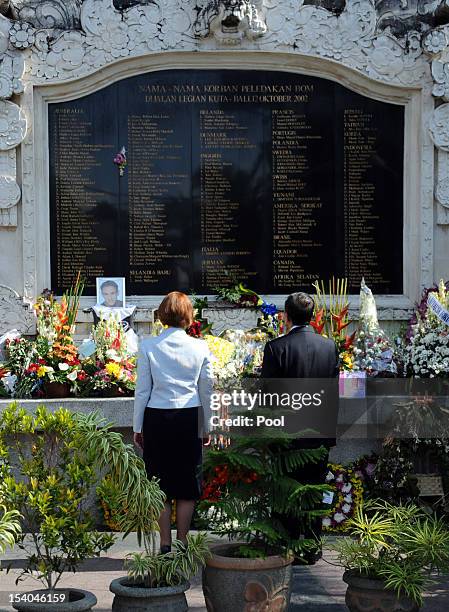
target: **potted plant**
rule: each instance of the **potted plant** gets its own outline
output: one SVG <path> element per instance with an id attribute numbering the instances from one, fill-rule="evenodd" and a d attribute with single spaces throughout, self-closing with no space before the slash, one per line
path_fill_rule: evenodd
<path id="1" fill-rule="evenodd" d="M 114 612 L 165 610 L 172 612 L 184 612 L 188 610 L 185 593 L 190 587 L 189 581 L 203 566 L 210 554 L 206 533 L 199 533 L 194 535 L 188 534 L 186 544 L 176 539 L 173 543 L 171 552 L 157 555 L 153 533 L 145 536 L 145 552 L 129 554 L 124 565 L 128 571 L 127 577 L 115 579 L 110 586 L 110 590 L 115 594 L 112 608 Z"/>
<path id="2" fill-rule="evenodd" d="M 0 553 L 3 554 L 8 546 L 12 548 L 20 534 L 21 529 L 20 526 L 20 516 L 19 512 L 15 510 L 7 511 L 4 506 L 0 506 L 1 515 L 0 518 Z"/>
<path id="3" fill-rule="evenodd" d="M 112 430 L 113 425 L 100 418 L 99 413 L 80 414 L 61 409 L 52 414 L 40 405 L 33 416 L 13 402 L 0 416 L 0 498 L 8 511 L 15 509 L 22 510 L 22 534 L 18 539 L 18 544 L 27 554 L 27 564 L 21 575 L 30 574 L 42 581 L 47 589 L 27 594 L 13 606 L 19 611 L 42 610 L 42 602 L 47 608 L 60 612 L 91 610 L 97 599 L 91 594 L 77 589 L 55 589 L 63 571 L 74 571 L 88 557 L 97 556 L 112 545 L 114 539 L 110 534 L 94 532 L 92 519 L 86 508 L 88 495 L 99 474 L 108 475 L 115 488 L 118 503 L 127 509 L 128 517 L 135 517 L 139 538 L 142 530 L 154 525 L 164 505 L 164 496 L 155 479 L 147 480 L 143 460 L 136 455 L 132 446 L 124 443 L 121 434 Z M 31 534 L 31 545 L 25 537 L 26 532 Z M 14 467 L 11 461 L 14 452 Z"/>
<path id="4" fill-rule="evenodd" d="M 294 557 L 315 550 L 316 541 L 308 539 L 292 540 L 278 516 L 288 514 L 304 523 L 322 516 L 327 512 L 317 508 L 321 504 L 323 492 L 329 488 L 322 485 L 303 485 L 294 479 L 288 472 L 320 459 L 325 449 L 292 450 L 290 436 L 280 432 L 247 436 L 233 436 L 232 443 L 223 449 L 210 449 L 205 462 L 205 474 L 204 499 L 199 508 L 200 517 L 208 522 L 214 534 L 228 537 L 231 542 L 212 547 L 212 555 L 203 571 L 203 589 L 208 610 L 216 612 L 228 610 L 248 610 L 262 602 L 266 609 L 288 610 L 291 591 L 291 565 Z"/>
<path id="5" fill-rule="evenodd" d="M 17 539 L 17 546 L 26 553 L 26 564 L 17 581 L 27 575 L 38 579 L 44 585 L 45 589 L 27 593 L 12 604 L 16 610 L 25 611 L 41 609 L 44 602 L 50 609 L 68 612 L 72 610 L 82 611 L 91 609 L 97 601 L 93 594 L 79 589 L 62 589 L 56 588 L 64 571 L 75 571 L 86 558 L 99 555 L 113 544 L 114 539 L 111 535 L 93 530 L 93 521 L 85 507 L 90 489 L 96 479 L 95 466 L 87 455 L 79 451 L 77 441 L 79 436 L 74 415 L 61 408 L 52 415 L 42 406 L 37 409 L 34 417 L 12 403 L 0 416 L 0 455 L 3 460 L 0 464 L 0 497 L 8 511 L 16 509 L 20 512 L 22 530 Z M 31 436 L 31 448 L 26 442 Z M 14 467 L 12 463 L 12 451 L 14 455 Z"/>
<path id="6" fill-rule="evenodd" d="M 196 574 L 204 564 L 210 553 L 206 534 L 200 533 L 194 535 L 188 534 L 186 544 L 176 540 L 173 544 L 171 553 L 158 554 L 157 539 L 158 524 L 157 520 L 164 506 L 165 497 L 162 493 L 151 507 L 150 512 L 135 512 L 125 502 L 122 495 L 111 479 L 107 479 L 107 504 L 114 509 L 113 519 L 116 528 L 124 532 L 125 536 L 132 531 L 137 531 L 139 544 L 144 544 L 144 552 L 138 552 L 128 555 L 124 565 L 128 575 L 114 580 L 109 587 L 114 594 L 113 611 L 124 612 L 135 610 L 140 612 L 165 609 L 175 612 L 181 612 L 188 609 L 185 592 L 190 587 L 189 579 Z M 105 489 L 104 484 L 99 489 Z"/>
<path id="7" fill-rule="evenodd" d="M 423 602 L 423 593 L 432 581 L 430 576 L 435 572 L 449 572 L 449 529 L 443 521 L 425 513 L 421 508 L 412 504 L 396 506 L 384 501 L 375 501 L 359 506 L 353 517 L 346 522 L 348 537 L 340 539 L 330 547 L 337 553 L 338 563 L 346 569 L 343 578 L 348 585 L 345 601 L 351 612 L 360 612 L 370 609 L 385 612 L 405 611 L 410 612 L 419 610 Z"/>

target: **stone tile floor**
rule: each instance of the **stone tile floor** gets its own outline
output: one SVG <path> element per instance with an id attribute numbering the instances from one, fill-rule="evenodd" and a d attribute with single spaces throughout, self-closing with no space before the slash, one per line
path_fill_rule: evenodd
<path id="1" fill-rule="evenodd" d="M 321 560 L 314 566 L 296 566 L 293 570 L 293 593 L 289 610 L 293 612 L 343 612 L 347 611 L 344 601 L 345 585 L 342 580 L 342 569 Z M 81 588 L 94 592 L 98 600 L 98 605 L 93 609 L 97 612 L 110 612 L 113 596 L 109 589 L 109 584 L 113 579 L 124 575 L 123 568 L 123 559 L 127 553 L 138 550 L 138 545 L 133 536 L 129 536 L 126 540 L 119 539 L 107 554 L 98 559 L 86 561 L 76 574 L 67 574 L 61 581 L 60 585 Z M 12 563 L 10 573 L 0 572 L 0 612 L 9 612 L 14 609 L 8 605 L 8 593 L 13 592 L 21 592 L 39 588 L 39 584 L 29 578 L 16 586 L 15 581 L 19 569 L 23 564 L 23 553 L 17 550 L 4 554 L 2 567 Z M 449 579 L 436 584 L 426 597 L 423 612 L 449 612 Z M 189 609 L 198 612 L 206 612 L 201 586 L 201 579 L 199 575 L 191 581 L 191 588 L 187 593 Z"/>

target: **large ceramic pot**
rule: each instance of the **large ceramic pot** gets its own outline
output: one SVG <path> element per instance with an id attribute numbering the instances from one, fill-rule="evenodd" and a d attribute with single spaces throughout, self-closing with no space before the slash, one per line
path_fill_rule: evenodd
<path id="1" fill-rule="evenodd" d="M 91 610 L 97 603 L 97 598 L 90 592 L 79 589 L 70 588 L 68 589 L 56 589 L 52 591 L 46 590 L 37 590 L 21 594 L 22 600 L 12 604 L 13 608 L 20 612 L 51 612 L 86 612 Z M 64 596 L 64 601 L 55 602 L 55 599 L 63 599 L 59 596 Z"/>
<path id="2" fill-rule="evenodd" d="M 352 572 L 346 571 L 343 576 L 343 580 L 348 584 L 345 600 L 347 606 L 351 612 L 364 612 L 368 610 L 371 612 L 415 612 L 419 610 L 419 606 L 409 598 L 405 596 L 398 597 L 394 591 L 385 589 L 384 581 L 366 578 Z"/>
<path id="3" fill-rule="evenodd" d="M 187 582 L 177 586 L 160 588 L 147 588 L 133 584 L 130 581 L 126 576 L 112 581 L 110 587 L 110 591 L 115 594 L 112 607 L 112 612 L 151 612 L 186 612 L 188 608 L 185 592 L 191 585 Z"/>
<path id="4" fill-rule="evenodd" d="M 268 612 L 273 611 L 280 612 L 288 609 L 290 601 L 291 592 L 292 558 L 287 558 L 280 556 L 270 556 L 266 558 L 248 559 L 234 556 L 238 544 L 218 545 L 212 548 L 212 555 L 203 571 L 203 590 L 208 612 L 249 612 L 258 609 Z"/>

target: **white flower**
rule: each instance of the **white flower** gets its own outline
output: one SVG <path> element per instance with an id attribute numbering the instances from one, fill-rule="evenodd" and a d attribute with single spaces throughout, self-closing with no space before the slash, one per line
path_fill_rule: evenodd
<path id="1" fill-rule="evenodd" d="M 342 490 L 343 493 L 349 493 L 352 489 L 352 484 L 350 483 L 348 483 L 344 485 L 341 490 Z"/>
<path id="2" fill-rule="evenodd" d="M 342 511 L 346 514 L 348 514 L 351 510 L 351 506 L 348 504 L 344 504 L 342 507 Z"/>
<path id="3" fill-rule="evenodd" d="M 351 494 L 349 494 L 344 497 L 344 501 L 348 503 L 352 503 L 353 502 L 353 498 Z"/>
<path id="4" fill-rule="evenodd" d="M 328 517 L 327 517 L 323 519 L 322 522 L 323 527 L 330 527 L 331 525 L 331 519 Z"/>
<path id="5" fill-rule="evenodd" d="M 59 370 L 63 371 L 67 371 L 69 368 L 69 364 L 62 362 L 63 363 L 59 363 L 58 366 Z"/>
<path id="6" fill-rule="evenodd" d="M 334 479 L 334 477 L 333 473 L 329 471 L 326 476 L 326 481 L 328 482 Z"/>
<path id="7" fill-rule="evenodd" d="M 107 358 L 117 362 L 120 362 L 121 360 L 120 356 L 118 354 L 115 349 L 108 349 L 105 354 Z"/>
<path id="8" fill-rule="evenodd" d="M 343 514 L 340 512 L 338 512 L 334 514 L 334 517 L 333 517 L 336 522 L 339 523 L 343 522 L 347 517 Z"/>
<path id="9" fill-rule="evenodd" d="M 73 382 L 74 381 L 77 379 L 77 374 L 78 374 L 77 370 L 73 370 L 72 372 L 67 375 L 67 379 Z"/>

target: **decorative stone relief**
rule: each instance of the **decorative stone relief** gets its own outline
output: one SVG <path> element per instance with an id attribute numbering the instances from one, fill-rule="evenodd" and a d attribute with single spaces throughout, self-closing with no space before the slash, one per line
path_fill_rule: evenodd
<path id="1" fill-rule="evenodd" d="M 24 114 L 20 107 L 13 103 L 5 100 L 0 100 L 0 151 L 3 151 L 17 147 L 23 140 L 26 134 L 27 126 L 27 122 Z"/>
<path id="2" fill-rule="evenodd" d="M 30 305 L 24 302 L 17 292 L 10 288 L 4 285 L 0 285 L 0 335 L 1 335 L 12 329 L 16 329 L 22 334 L 31 335 L 36 333 L 36 321 L 34 313 Z"/>
<path id="3" fill-rule="evenodd" d="M 437 148 L 445 151 L 449 151 L 449 102 L 436 108 L 431 118 L 429 126 L 430 133 L 432 140 Z"/>
<path id="4" fill-rule="evenodd" d="M 208 322 L 213 324 L 212 331 L 213 335 L 218 335 L 227 329 L 239 329 L 248 330 L 254 328 L 257 324 L 258 319 L 261 315 L 257 310 L 245 308 L 221 307 L 211 307 L 203 309 L 202 314 L 203 316 Z"/>
<path id="5" fill-rule="evenodd" d="M 212 35 L 220 42 L 225 45 L 239 45 L 245 36 L 252 40 L 266 34 L 267 26 L 264 19 L 263 0 L 204 0 L 197 2 L 198 13 L 194 23 L 194 31 L 196 36 L 202 38 Z"/>
<path id="6" fill-rule="evenodd" d="M 17 226 L 17 208 L 16 206 L 20 199 L 20 189 L 16 182 L 16 155 L 14 150 L 0 152 L 0 226 L 9 227 L 13 227 Z"/>
<path id="7" fill-rule="evenodd" d="M 5 100 L 0 100 L 0 226 L 13 227 L 17 225 L 17 211 L 16 206 L 20 199 L 20 189 L 16 181 L 16 161 L 14 149 L 22 142 L 26 134 L 27 125 L 25 116 L 20 107 L 13 103 Z"/>
<path id="8" fill-rule="evenodd" d="M 403 86 L 420 84 L 429 72 L 421 47 L 421 32 L 408 29 L 406 39 L 400 40 L 387 31 L 379 32 L 376 26 L 378 16 L 372 0 L 348 0 L 334 9 L 333 2 L 323 4 L 322 0 L 310 0 L 313 4 L 302 4 L 294 0 L 170 0 L 158 1 L 140 0 L 10 0 L 9 19 L 0 16 L 0 29 L 4 40 L 0 44 L 0 52 L 15 59 L 24 53 L 18 50 L 31 45 L 31 53 L 25 56 L 29 78 L 36 84 L 75 78 L 95 71 L 120 58 L 168 50 L 204 50 L 221 48 L 230 44 L 246 50 L 285 51 L 329 58 L 368 75 L 374 79 Z M 2 61 L 1 73 L 7 74 L 2 96 L 6 98 L 12 96 L 10 68 L 5 68 Z M 321 6 L 330 6 L 330 11 Z"/>
<path id="9" fill-rule="evenodd" d="M 436 175 L 437 177 L 435 192 L 435 196 L 438 204 L 437 211 L 437 223 L 440 225 L 449 225 L 449 153 L 439 148 L 437 155 Z"/>
<path id="10" fill-rule="evenodd" d="M 84 0 L 9 0 L 10 10 L 12 17 L 16 20 L 27 22 L 38 28 L 67 30 L 72 29 L 79 29 L 81 26 L 80 20 L 81 6 Z"/>

